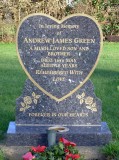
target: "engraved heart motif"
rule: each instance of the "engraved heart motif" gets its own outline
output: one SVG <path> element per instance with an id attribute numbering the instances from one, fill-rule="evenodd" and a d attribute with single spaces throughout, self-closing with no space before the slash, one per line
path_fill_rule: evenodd
<path id="1" fill-rule="evenodd" d="M 87 15 L 83 14 L 77 14 L 69 16 L 64 19 L 59 21 L 50 16 L 43 14 L 31 14 L 23 19 L 23 20 L 19 26 L 17 33 L 17 51 L 19 60 L 25 72 L 31 81 L 44 93 L 51 98 L 59 102 L 64 100 L 78 90 L 89 78 L 94 70 L 99 59 L 100 52 L 102 47 L 102 33 L 100 28 L 97 22 L 91 17 Z"/>

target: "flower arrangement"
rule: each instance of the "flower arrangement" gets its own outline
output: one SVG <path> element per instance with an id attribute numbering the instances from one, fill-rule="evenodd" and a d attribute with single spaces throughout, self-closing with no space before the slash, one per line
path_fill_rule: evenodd
<path id="1" fill-rule="evenodd" d="M 58 143 L 57 144 L 47 148 L 46 146 L 40 146 L 40 145 L 36 147 L 31 147 L 29 152 L 24 155 L 23 156 L 23 160 L 84 160 L 83 156 L 80 155 L 78 149 L 76 148 L 76 144 L 73 142 L 71 142 L 67 140 L 64 138 L 60 138 Z"/>

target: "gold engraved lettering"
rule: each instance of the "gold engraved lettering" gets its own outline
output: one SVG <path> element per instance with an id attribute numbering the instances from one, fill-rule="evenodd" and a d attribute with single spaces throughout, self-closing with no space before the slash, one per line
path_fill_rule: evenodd
<path id="1" fill-rule="evenodd" d="M 53 81 L 57 82 L 61 81 L 65 81 L 66 78 L 64 77 L 55 77 L 57 78 L 53 77 Z"/>
<path id="2" fill-rule="evenodd" d="M 82 75 L 83 73 L 83 71 L 71 70 L 69 70 L 69 74 L 74 75 L 72 74 L 77 75 Z"/>
<path id="3" fill-rule="evenodd" d="M 52 43 L 53 39 L 49 38 L 25 38 L 24 41 L 24 43 L 34 43 L 32 44 L 37 43 Z"/>
<path id="4" fill-rule="evenodd" d="M 72 59 L 70 58 L 71 59 L 66 58 L 66 64 L 67 62 L 72 63 L 76 63 L 76 59 Z"/>
<path id="5" fill-rule="evenodd" d="M 79 29 L 79 25 L 64 25 L 66 24 L 56 25 L 55 24 L 49 25 L 47 24 L 43 25 L 39 24 L 39 28 L 43 28 L 54 29 L 61 29 L 59 28 L 68 29 Z"/>
<path id="6" fill-rule="evenodd" d="M 46 26 L 39 24 L 39 28 L 44 28 Z"/>
<path id="7" fill-rule="evenodd" d="M 61 35 L 62 33 L 62 31 L 58 32 L 57 31 L 56 35 Z"/>
<path id="8" fill-rule="evenodd" d="M 29 117 L 50 117 L 52 115 L 49 113 L 29 113 Z"/>
<path id="9" fill-rule="evenodd" d="M 67 56 L 65 57 L 70 56 L 70 52 L 48 52 L 48 56 Z"/>
<path id="10" fill-rule="evenodd" d="M 69 25 L 61 24 L 61 28 L 70 29 L 78 29 L 79 27 L 79 25 Z"/>
<path id="11" fill-rule="evenodd" d="M 49 47 L 45 46 L 40 46 L 42 47 L 38 46 L 32 46 L 31 45 L 30 50 L 40 51 L 38 50 L 42 51 L 46 51 L 49 50 Z"/>
<path id="12" fill-rule="evenodd" d="M 72 39 L 65 38 L 61 39 L 57 39 L 53 38 L 53 44 L 58 43 L 59 44 L 63 44 L 63 43 L 67 44 L 68 43 L 72 43 Z"/>
<path id="13" fill-rule="evenodd" d="M 57 113 L 52 113 L 52 117 L 56 117 L 57 115 Z"/>
<path id="14" fill-rule="evenodd" d="M 60 39 L 62 38 L 58 39 L 59 38 L 55 39 L 57 38 L 50 39 L 52 38 L 26 38 L 28 37 L 24 38 L 24 41 L 22 42 L 27 43 L 34 43 L 32 44 L 37 43 L 43 44 L 47 43 L 51 43 L 56 44 L 56 43 L 61 44 L 66 44 L 71 43 L 74 41 L 72 39 L 66 38 Z M 74 40 L 76 41 L 77 44 L 78 39 Z"/>
<path id="15" fill-rule="evenodd" d="M 75 38 L 74 41 L 74 43 L 88 43 L 86 44 L 91 43 L 95 43 L 95 39 L 87 39 Z"/>
<path id="16" fill-rule="evenodd" d="M 67 51 L 76 51 L 77 49 L 77 47 L 67 47 Z"/>
<path id="17" fill-rule="evenodd" d="M 88 117 L 88 113 L 82 113 L 84 112 L 80 113 L 80 117 Z"/>
<path id="18" fill-rule="evenodd" d="M 50 46 L 49 50 L 56 51 L 62 50 L 62 51 L 66 50 L 67 51 L 76 51 L 77 49 L 77 47 L 68 47 L 64 46 L 58 47 L 60 46 L 56 47 L 55 45 L 50 45 Z"/>
<path id="19" fill-rule="evenodd" d="M 24 40 L 24 43 L 29 43 L 28 39 L 26 37 Z"/>
<path id="20" fill-rule="evenodd" d="M 30 46 L 30 50 L 40 51 L 38 50 L 42 51 L 46 51 L 51 50 L 55 51 L 62 50 L 72 51 L 75 50 L 84 51 L 88 51 L 89 49 L 89 47 L 78 47 L 80 48 L 74 47 L 68 47 L 62 46 L 64 47 L 58 47 L 51 45 L 49 46 L 51 47 L 45 46 Z M 48 56 L 70 56 L 71 55 L 70 52 L 48 52 Z"/>
<path id="21" fill-rule="evenodd" d="M 56 116 L 61 117 L 88 117 L 88 113 L 80 112 L 82 113 L 71 113 L 65 112 L 67 113 L 58 113 L 58 115 Z"/>
<path id="22" fill-rule="evenodd" d="M 64 63 L 64 59 L 55 59 L 53 60 L 57 63 Z"/>
<path id="23" fill-rule="evenodd" d="M 77 64 L 73 64 L 71 63 L 69 64 L 62 64 L 62 67 L 65 68 L 77 68 Z"/>
<path id="24" fill-rule="evenodd" d="M 44 63 L 40 65 L 40 67 L 49 68 L 55 68 L 53 67 L 57 68 L 60 68 L 61 66 L 61 64 L 54 64 Z"/>
<path id="25" fill-rule="evenodd" d="M 88 51 L 89 49 L 89 47 L 79 47 L 79 50 L 82 51 Z"/>
<path id="26" fill-rule="evenodd" d="M 49 25 L 45 24 L 45 28 L 54 29 L 60 29 L 60 25 L 53 25 L 55 24 Z"/>
<path id="27" fill-rule="evenodd" d="M 58 117 L 63 117 L 63 113 L 58 113 Z"/>
<path id="28" fill-rule="evenodd" d="M 64 117 L 68 117 L 68 112 L 66 113 L 64 113 Z"/>
<path id="29" fill-rule="evenodd" d="M 52 62 L 54 61 L 50 58 L 41 58 L 41 62 Z"/>
<path id="30" fill-rule="evenodd" d="M 36 74 L 38 74 L 43 75 L 41 74 L 48 75 L 67 75 L 68 73 L 68 71 L 63 71 L 57 70 L 59 71 L 55 71 L 49 70 L 51 71 L 45 71 L 41 69 L 42 70 L 36 70 Z"/>
<path id="31" fill-rule="evenodd" d="M 52 112 L 54 113 L 28 113 L 29 117 L 73 117 L 71 118 L 80 117 L 88 117 L 88 113 L 80 112 L 82 113 L 72 113 L 74 112 L 70 113 L 69 112 L 63 113 L 58 113 Z"/>
<path id="32" fill-rule="evenodd" d="M 76 113 L 69 113 L 69 117 L 76 117 Z"/>

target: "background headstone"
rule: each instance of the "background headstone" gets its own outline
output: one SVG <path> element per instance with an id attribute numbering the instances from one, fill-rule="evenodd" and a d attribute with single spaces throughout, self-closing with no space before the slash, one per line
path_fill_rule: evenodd
<path id="1" fill-rule="evenodd" d="M 24 19 L 19 27 L 17 35 L 17 47 L 19 60 L 23 68 L 29 79 L 25 82 L 25 86 L 22 95 L 17 100 L 16 117 L 16 121 L 10 123 L 8 131 L 8 144 L 21 145 L 30 145 L 47 144 L 47 135 L 46 133 L 49 126 L 66 126 L 70 129 L 67 133 L 58 134 L 57 138 L 63 136 L 68 139 L 75 142 L 79 145 L 87 146 L 94 145 L 105 145 L 111 140 L 111 133 L 106 123 L 101 121 L 102 108 L 100 100 L 96 96 L 94 92 L 94 87 L 91 81 L 88 79 L 94 70 L 99 59 L 100 52 L 102 47 L 102 36 L 101 31 L 96 21 L 87 15 L 73 15 L 61 21 L 56 20 L 49 16 L 42 14 L 35 14 L 29 16 Z M 14 141 L 14 137 L 16 137 L 17 141 Z"/>

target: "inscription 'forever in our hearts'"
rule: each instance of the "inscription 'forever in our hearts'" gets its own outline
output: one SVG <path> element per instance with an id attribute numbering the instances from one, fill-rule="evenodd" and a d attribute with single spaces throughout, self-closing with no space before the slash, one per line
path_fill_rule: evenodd
<path id="1" fill-rule="evenodd" d="M 82 15 L 78 14 L 67 17 L 61 21 L 59 21 L 51 17 L 44 14 L 32 14 L 24 19 L 21 23 L 18 29 L 17 36 L 17 42 L 18 56 L 21 64 L 24 70 L 31 81 L 43 92 L 48 96 L 53 99 L 57 101 L 61 101 L 65 99 L 78 90 L 88 79 L 94 70 L 98 61 L 101 48 L 102 44 L 102 34 L 99 26 L 95 20 L 88 16 L 83 14 Z"/>

